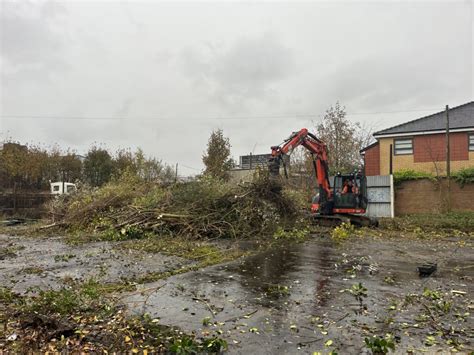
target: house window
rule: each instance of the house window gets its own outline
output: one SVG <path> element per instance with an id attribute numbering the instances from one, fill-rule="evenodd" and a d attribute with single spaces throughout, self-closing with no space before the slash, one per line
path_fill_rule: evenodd
<path id="1" fill-rule="evenodd" d="M 54 192 L 58 192 L 60 190 L 60 186 L 56 185 L 54 187 L 53 185 L 53 190 Z"/>
<path id="2" fill-rule="evenodd" d="M 474 134 L 470 134 L 469 137 L 469 151 L 474 151 Z"/>
<path id="3" fill-rule="evenodd" d="M 408 155 L 413 154 L 413 139 L 409 138 L 410 139 L 396 139 L 394 142 L 394 154 L 397 155 Z"/>

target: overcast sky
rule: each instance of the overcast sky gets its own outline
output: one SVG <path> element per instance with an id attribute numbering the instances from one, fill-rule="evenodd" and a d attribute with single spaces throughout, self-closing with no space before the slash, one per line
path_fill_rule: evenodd
<path id="1" fill-rule="evenodd" d="M 201 157 L 211 130 L 221 127 L 230 139 L 234 158 L 249 152 L 268 153 L 271 145 L 277 144 L 292 131 L 311 126 L 337 100 L 347 108 L 349 118 L 377 130 L 442 110 L 446 104 L 453 106 L 473 100 L 473 1 L 419 2 L 328 1 L 296 3 L 245 2 L 167 3 L 126 1 L 22 2 L 1 1 L 0 19 L 1 63 L 0 138 L 72 147 L 83 154 L 96 141 L 112 149 L 120 147 L 142 147 L 146 153 L 171 164 L 180 163 L 180 175 L 195 174 L 202 168 Z"/>

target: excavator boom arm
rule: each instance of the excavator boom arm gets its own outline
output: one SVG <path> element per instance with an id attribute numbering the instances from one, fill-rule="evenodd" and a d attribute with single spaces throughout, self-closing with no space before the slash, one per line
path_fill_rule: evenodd
<path id="1" fill-rule="evenodd" d="M 325 144 L 305 128 L 304 128 L 299 131 L 295 132 L 280 145 L 271 147 L 272 151 L 272 158 L 273 164 L 277 164 L 277 168 L 270 169 L 275 173 L 278 174 L 279 165 L 282 155 L 289 154 L 296 148 L 301 145 L 307 149 L 312 155 L 318 186 L 324 191 L 326 198 L 330 198 L 331 194 L 331 190 L 328 175 L 328 170 L 327 149 Z"/>

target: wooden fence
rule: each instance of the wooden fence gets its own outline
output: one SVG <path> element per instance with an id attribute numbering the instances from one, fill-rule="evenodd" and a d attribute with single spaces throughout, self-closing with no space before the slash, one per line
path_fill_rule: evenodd
<path id="1" fill-rule="evenodd" d="M 16 192 L 18 193 L 0 193 L 0 214 L 8 216 L 18 216 L 34 218 L 40 217 L 46 213 L 45 203 L 49 201 L 54 197 L 49 193 Z"/>

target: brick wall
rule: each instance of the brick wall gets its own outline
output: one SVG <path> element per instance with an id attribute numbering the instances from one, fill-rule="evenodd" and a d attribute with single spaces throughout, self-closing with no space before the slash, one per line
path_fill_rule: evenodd
<path id="1" fill-rule="evenodd" d="M 414 155 L 414 162 L 417 163 L 423 162 L 444 161 L 446 160 L 446 134 L 433 134 L 435 135 L 415 136 L 413 141 Z M 469 160 L 468 143 L 468 135 L 466 132 L 450 133 L 450 153 L 451 161 Z"/>
<path id="2" fill-rule="evenodd" d="M 446 166 L 445 161 L 438 161 L 432 160 L 425 162 L 415 162 L 414 155 L 393 155 L 393 172 L 394 172 L 404 169 L 410 169 L 430 173 L 436 175 L 444 175 L 446 172 Z M 383 138 L 379 140 L 380 152 L 380 175 L 389 175 L 390 148 L 390 144 L 393 144 L 393 138 Z M 451 171 L 454 172 L 463 168 L 474 167 L 474 151 L 469 152 L 467 146 L 467 135 L 466 138 L 466 149 L 464 154 L 467 153 L 468 159 L 466 160 L 451 160 Z M 452 149 L 460 151 L 463 147 L 458 144 L 451 144 Z M 461 142 L 465 141 L 457 136 L 455 139 Z M 414 141 L 414 149 L 416 149 L 416 145 Z M 455 155 L 460 153 L 451 153 Z"/>
<path id="3" fill-rule="evenodd" d="M 376 145 L 370 148 L 365 151 L 364 161 L 365 171 L 366 176 L 371 176 L 380 175 L 380 148 L 379 144 L 376 144 Z"/>
<path id="4" fill-rule="evenodd" d="M 445 178 L 438 182 L 434 182 L 427 179 L 422 180 L 407 181 L 395 188 L 395 215 L 411 214 L 416 213 L 437 213 L 445 211 L 447 202 L 447 182 Z M 461 210 L 469 210 L 474 211 L 474 184 L 469 184 L 462 187 L 453 181 L 451 181 L 450 203 L 452 211 Z"/>

